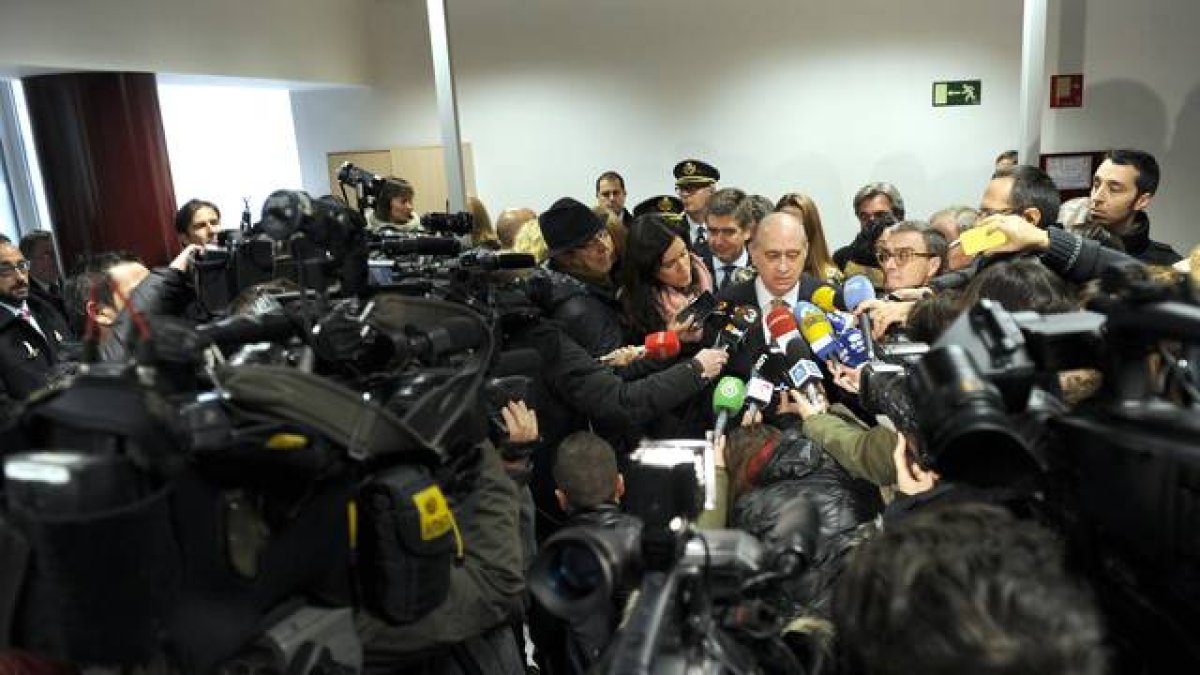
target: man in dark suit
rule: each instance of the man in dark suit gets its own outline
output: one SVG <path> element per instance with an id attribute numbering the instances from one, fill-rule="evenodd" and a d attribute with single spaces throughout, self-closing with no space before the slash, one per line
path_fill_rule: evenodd
<path id="1" fill-rule="evenodd" d="M 61 315 L 47 303 L 31 295 L 29 274 L 30 264 L 18 248 L 10 243 L 0 244 L 0 428 L 5 426 L 16 405 L 31 393 L 47 384 L 59 361 L 59 353 L 65 340 L 66 327 Z"/>
<path id="2" fill-rule="evenodd" d="M 30 263 L 29 286 L 32 295 L 49 304 L 64 317 L 66 312 L 62 292 L 62 280 L 58 265 L 56 249 L 52 233 L 44 230 L 35 230 L 23 235 L 18 246 L 22 254 Z"/>
<path id="3" fill-rule="evenodd" d="M 720 290 L 737 281 L 745 278 L 743 270 L 752 269 L 749 253 L 746 244 L 748 238 L 749 230 L 741 224 L 738 216 L 739 209 L 748 196 L 741 190 L 736 188 L 722 188 L 714 193 L 709 203 L 707 219 L 709 253 L 700 257 L 709 270 L 714 282 L 714 289 Z"/>
<path id="4" fill-rule="evenodd" d="M 708 236 L 706 220 L 709 202 L 716 189 L 716 184 L 720 177 L 720 172 L 712 165 L 697 159 L 689 159 L 679 162 L 674 168 L 673 173 L 676 183 L 676 193 L 683 203 L 684 215 L 682 237 L 691 250 L 702 258 L 708 255 Z"/>
<path id="5" fill-rule="evenodd" d="M 745 379 L 749 376 L 755 362 L 770 340 L 765 321 L 766 315 L 775 307 L 784 303 L 793 309 L 799 301 L 808 301 L 814 292 L 823 282 L 803 272 L 808 250 L 808 242 L 801 221 L 789 213 L 778 212 L 768 215 L 759 225 L 755 236 L 749 245 L 750 257 L 759 274 L 755 279 L 729 285 L 717 294 L 718 300 L 725 300 L 734 305 L 751 305 L 760 311 L 759 321 L 749 329 L 742 344 L 731 356 L 725 373 Z M 711 337 L 706 337 L 706 343 L 711 343 Z"/>

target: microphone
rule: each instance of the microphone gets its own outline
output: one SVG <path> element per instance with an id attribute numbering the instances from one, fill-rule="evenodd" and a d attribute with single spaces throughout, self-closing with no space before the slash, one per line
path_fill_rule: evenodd
<path id="1" fill-rule="evenodd" d="M 849 311 L 853 311 L 862 303 L 875 297 L 875 290 L 869 279 L 863 275 L 856 275 L 849 278 L 843 286 L 843 290 L 846 307 Z M 864 360 L 874 360 L 874 343 L 872 337 L 872 327 L 869 313 L 864 312 L 859 318 L 860 335 L 863 341 L 863 350 Z"/>
<path id="2" fill-rule="evenodd" d="M 848 278 L 843 287 L 844 305 L 848 311 L 853 311 L 863 302 L 870 299 L 876 299 L 875 290 L 869 279 L 863 275 L 856 275 Z"/>
<path id="3" fill-rule="evenodd" d="M 726 324 L 720 329 L 712 348 L 729 351 L 735 348 L 744 340 L 746 333 L 759 319 L 759 314 L 757 309 L 749 305 L 738 305 L 729 311 Z"/>
<path id="4" fill-rule="evenodd" d="M 639 359 L 644 358 L 652 360 L 669 360 L 675 358 L 681 352 L 681 343 L 676 333 L 672 331 L 660 331 L 646 335 L 643 345 L 634 347 L 635 357 Z M 627 348 L 620 348 L 597 358 L 601 363 L 613 361 L 619 351 Z"/>
<path id="5" fill-rule="evenodd" d="M 795 318 L 790 310 L 785 307 L 777 307 L 768 314 L 766 319 L 767 327 L 772 339 L 778 344 L 781 349 L 786 351 L 788 345 L 792 340 L 801 337 L 798 328 Z"/>
<path id="6" fill-rule="evenodd" d="M 745 398 L 748 403 L 748 411 L 751 418 L 761 409 L 766 407 L 770 404 L 774 391 L 774 384 L 763 376 L 765 367 L 773 354 L 764 351 L 759 357 L 752 370 L 750 380 L 746 383 Z"/>
<path id="7" fill-rule="evenodd" d="M 834 331 L 838 357 L 839 361 L 852 368 L 856 368 L 870 360 L 867 353 L 867 343 L 862 331 L 854 324 L 853 317 L 842 312 L 834 311 L 825 314 Z"/>
<path id="8" fill-rule="evenodd" d="M 818 358 L 824 360 L 835 356 L 837 346 L 835 341 L 833 328 L 823 312 L 813 304 L 801 302 L 795 307 L 795 315 L 800 327 L 800 332 Z"/>
<path id="9" fill-rule="evenodd" d="M 822 284 L 812 293 L 810 299 L 812 303 L 821 309 L 826 312 L 834 312 L 840 309 L 845 309 L 845 300 L 841 291 L 829 284 Z"/>
<path id="10" fill-rule="evenodd" d="M 819 386 L 824 380 L 820 369 L 816 363 L 807 359 L 798 359 L 789 372 L 789 376 L 795 389 L 801 392 L 814 407 L 819 405 L 821 396 Z"/>
<path id="11" fill-rule="evenodd" d="M 713 411 L 718 414 L 713 433 L 714 441 L 723 435 L 730 415 L 736 413 L 742 408 L 746 394 L 745 384 L 738 378 L 731 376 L 725 376 L 718 383 L 713 395 L 712 404 Z"/>
<path id="12" fill-rule="evenodd" d="M 647 335 L 644 340 L 644 344 L 639 350 L 639 357 L 643 357 L 653 360 L 669 360 L 675 358 L 681 352 L 681 345 L 678 335 L 672 331 L 661 331 Z"/>

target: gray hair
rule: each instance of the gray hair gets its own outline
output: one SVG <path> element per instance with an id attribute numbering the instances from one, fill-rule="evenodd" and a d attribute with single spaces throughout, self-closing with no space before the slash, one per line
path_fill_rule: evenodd
<path id="1" fill-rule="evenodd" d="M 892 205 L 891 209 L 897 220 L 903 220 L 905 213 L 904 201 L 898 190 L 893 184 L 886 182 L 873 182 L 863 186 L 854 196 L 853 209 L 856 215 L 861 204 L 866 201 L 880 195 L 886 196 Z"/>

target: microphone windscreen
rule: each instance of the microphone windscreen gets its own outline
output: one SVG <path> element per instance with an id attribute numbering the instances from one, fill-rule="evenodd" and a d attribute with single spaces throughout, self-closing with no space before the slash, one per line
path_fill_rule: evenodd
<path id="1" fill-rule="evenodd" d="M 810 301 L 825 312 L 832 312 L 838 309 L 842 302 L 838 292 L 832 285 L 822 284 L 812 293 Z"/>
<path id="2" fill-rule="evenodd" d="M 845 283 L 843 287 L 844 302 L 847 310 L 852 311 L 857 308 L 858 305 L 867 300 L 875 298 L 875 290 L 869 279 L 863 275 L 856 275 L 849 278 Z"/>
<path id="3" fill-rule="evenodd" d="M 668 360 L 676 357 L 681 350 L 681 344 L 677 334 L 672 331 L 660 331 L 646 336 L 644 341 L 645 357 L 652 360 Z"/>
<path id="4" fill-rule="evenodd" d="M 767 326 L 772 338 L 777 339 L 797 329 L 796 321 L 791 311 L 786 307 L 777 307 L 769 312 L 766 319 Z"/>
<path id="5" fill-rule="evenodd" d="M 800 333 L 808 343 L 816 355 L 823 360 L 831 357 L 836 350 L 836 345 L 832 326 L 821 310 L 810 304 L 802 303 L 797 306 L 796 312 L 800 325 Z"/>
<path id="6" fill-rule="evenodd" d="M 718 383 L 713 395 L 712 404 L 713 411 L 718 414 L 723 411 L 731 414 L 741 409 L 744 403 L 746 392 L 746 387 L 742 380 L 733 376 L 725 376 Z"/>

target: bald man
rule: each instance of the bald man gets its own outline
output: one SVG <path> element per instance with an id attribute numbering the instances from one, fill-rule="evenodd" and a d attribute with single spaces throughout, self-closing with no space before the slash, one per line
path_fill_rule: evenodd
<path id="1" fill-rule="evenodd" d="M 758 275 L 755 279 L 729 285 L 717 294 L 718 300 L 726 300 L 732 305 L 748 305 L 757 309 L 760 315 L 757 324 L 748 331 L 741 346 L 731 357 L 725 373 L 744 378 L 748 377 L 756 360 L 771 340 L 765 322 L 766 315 L 776 306 L 784 303 L 791 309 L 800 301 L 809 301 L 813 293 L 824 282 L 804 273 L 808 250 L 808 241 L 801 221 L 790 213 L 778 212 L 766 216 L 759 224 L 754 238 L 749 245 L 750 256 Z M 708 344 L 716 335 L 707 335 Z"/>
<path id="2" fill-rule="evenodd" d="M 528 208 L 510 208 L 501 212 L 497 218 L 495 228 L 502 249 L 509 250 L 513 248 L 518 233 L 524 224 L 537 218 L 536 212 Z"/>

